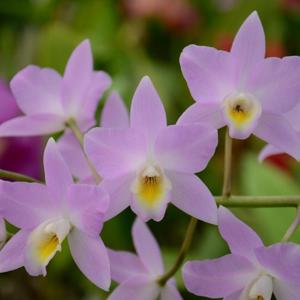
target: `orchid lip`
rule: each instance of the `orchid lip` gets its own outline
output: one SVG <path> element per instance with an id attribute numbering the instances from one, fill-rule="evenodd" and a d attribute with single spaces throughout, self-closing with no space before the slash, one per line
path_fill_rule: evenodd
<path id="1" fill-rule="evenodd" d="M 254 95 L 246 93 L 236 92 L 226 97 L 224 100 L 223 114 L 228 123 L 229 127 L 234 127 L 238 131 L 245 131 L 254 126 L 254 125 L 261 115 L 262 111 L 261 105 Z"/>
<path id="2" fill-rule="evenodd" d="M 249 300 L 270 300 L 272 296 L 273 290 L 273 281 L 271 276 L 263 272 L 256 278 L 252 284 L 249 289 Z"/>
<path id="3" fill-rule="evenodd" d="M 161 203 L 164 199 L 167 193 L 167 191 L 171 189 L 171 183 L 164 173 L 162 169 L 156 164 L 152 162 L 150 164 L 149 162 L 141 168 L 132 184 L 131 189 L 132 193 L 136 195 L 139 203 L 144 207 L 150 209 L 154 209 L 160 207 Z"/>
<path id="4" fill-rule="evenodd" d="M 27 245 L 28 249 L 28 257 L 32 264 L 40 267 L 45 268 L 58 251 L 61 251 L 61 245 L 64 240 L 69 233 L 72 227 L 68 220 L 63 218 L 57 219 L 51 219 L 46 221 L 41 224 L 35 229 L 33 230 L 28 239 Z M 43 271 L 45 276 L 45 270 L 44 271 Z"/>

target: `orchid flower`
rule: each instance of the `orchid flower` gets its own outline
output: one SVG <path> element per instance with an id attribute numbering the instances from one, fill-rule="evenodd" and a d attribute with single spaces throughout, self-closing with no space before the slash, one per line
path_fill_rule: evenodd
<path id="1" fill-rule="evenodd" d="M 300 246 L 292 243 L 280 243 L 267 247 L 264 246 L 261 240 L 253 230 L 234 216 L 227 208 L 219 207 L 219 229 L 222 236 L 228 244 L 232 254 L 216 259 L 201 261 L 194 261 L 186 263 L 183 269 L 183 275 L 185 284 L 188 290 L 192 293 L 200 296 L 212 298 L 224 298 L 224 300 L 271 300 L 273 292 L 278 300 L 294 300 L 299 298 L 300 290 Z"/>
<path id="2" fill-rule="evenodd" d="M 246 20 L 236 35 L 230 52 L 217 50 L 210 47 L 191 45 L 186 47 L 183 51 L 180 58 L 181 68 L 191 93 L 196 102 L 184 112 L 179 120 L 179 124 L 187 123 L 202 122 L 209 124 L 217 129 L 228 125 L 230 137 L 238 139 L 246 139 L 252 133 L 263 140 L 292 154 L 296 157 L 300 157 L 300 142 L 297 134 L 283 115 L 299 102 L 300 87 L 299 83 L 300 71 L 300 58 L 296 56 L 280 58 L 265 58 L 265 37 L 262 25 L 256 12 L 253 12 Z"/>
<path id="3" fill-rule="evenodd" d="M 73 176 L 75 176 L 80 182 L 91 183 L 95 181 L 92 175 L 85 156 L 84 155 L 82 148 L 79 143 L 75 137 L 71 132 L 66 132 L 58 141 L 58 146 L 60 151 L 68 165 Z M 129 128 L 129 118 L 127 109 L 123 101 L 117 92 L 112 92 L 108 98 L 103 108 L 100 120 L 100 126 L 108 128 Z"/>
<path id="4" fill-rule="evenodd" d="M 284 115 L 295 131 L 297 132 L 299 141 L 300 141 L 300 103 L 299 103 L 291 110 Z M 270 144 L 267 144 L 262 150 L 259 155 L 259 160 L 262 161 L 268 157 L 274 155 L 285 153 L 285 149 L 279 148 Z M 299 157 L 296 157 L 291 153 L 288 152 L 286 153 L 292 156 L 297 160 L 299 160 Z"/>
<path id="5" fill-rule="evenodd" d="M 0 201 L 3 217 L 16 227 L 20 228 L 17 234 L 12 237 L 0 252 L 0 272 L 7 272 L 24 266 L 28 273 L 33 276 L 46 275 L 46 268 L 51 259 L 55 256 L 56 252 L 61 250 L 63 241 L 68 237 L 69 245 L 74 261 L 89 280 L 101 288 L 108 290 L 110 283 L 110 266 L 106 249 L 102 241 L 99 237 L 103 222 L 103 216 L 109 204 L 107 193 L 101 188 L 94 185 L 74 184 L 71 174 L 59 151 L 53 139 L 50 139 L 45 149 L 44 162 L 46 184 L 0 181 Z"/>
<path id="6" fill-rule="evenodd" d="M 130 115 L 130 128 L 97 128 L 93 129 L 85 135 L 85 150 L 92 162 L 103 179 L 102 186 L 109 192 L 111 200 L 109 210 L 106 215 L 106 219 L 110 219 L 130 205 L 133 211 L 144 221 L 151 219 L 159 221 L 163 218 L 167 206 L 170 201 L 176 206 L 187 213 L 202 220 L 215 224 L 217 220 L 217 208 L 213 197 L 208 189 L 194 173 L 198 172 L 204 169 L 215 150 L 217 142 L 216 131 L 202 125 L 194 124 L 186 126 L 167 126 L 165 112 L 160 99 L 149 77 L 144 77 L 138 87 L 133 97 Z"/>
<path id="7" fill-rule="evenodd" d="M 182 298 L 177 289 L 174 280 L 169 280 L 165 286 L 160 286 L 157 282 L 158 278 L 163 275 L 164 271 L 163 263 L 159 247 L 154 237 L 144 222 L 136 218 L 132 231 L 132 235 L 137 255 L 123 251 L 116 251 L 108 249 L 108 252 L 111 264 L 112 279 L 121 284 L 113 291 L 108 300 L 155 300 L 159 298 L 161 300 L 181 300 Z"/>
<path id="8" fill-rule="evenodd" d="M 75 120 L 83 131 L 94 125 L 95 121 L 94 116 L 99 98 L 111 83 L 110 77 L 105 73 L 101 71 L 97 72 L 93 71 L 93 62 L 91 49 L 89 41 L 85 40 L 73 52 L 67 64 L 63 77 L 53 70 L 48 68 L 40 68 L 36 66 L 28 66 L 15 75 L 10 84 L 13 93 L 16 99 L 18 106 L 25 115 L 8 121 L 0 126 L 0 136 L 26 136 L 51 134 L 58 131 L 64 130 L 68 121 Z"/>

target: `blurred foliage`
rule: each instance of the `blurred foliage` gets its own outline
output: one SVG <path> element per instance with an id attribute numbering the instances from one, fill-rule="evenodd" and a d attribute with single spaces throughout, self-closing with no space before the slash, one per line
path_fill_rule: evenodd
<path id="1" fill-rule="evenodd" d="M 8 80 L 19 70 L 29 64 L 51 67 L 63 73 L 65 64 L 71 52 L 78 43 L 87 38 L 91 40 L 95 62 L 95 68 L 107 71 L 113 78 L 113 89 L 117 89 L 129 107 L 133 92 L 142 76 L 146 74 L 152 78 L 166 107 L 170 124 L 174 123 L 185 108 L 193 102 L 180 70 L 178 59 L 183 47 L 192 43 L 207 45 L 225 49 L 229 48 L 235 33 L 245 18 L 254 10 L 258 11 L 265 28 L 269 53 L 276 55 L 299 54 L 300 46 L 300 35 L 299 0 L 297 9 L 291 8 L 288 0 L 261 1 L 187 0 L 132 1 L 128 0 L 13 0 L 7 1 L 1 0 L 0 5 L 0 76 Z M 0 276 L 0 299 L 22 300 L 75 299 L 91 300 L 106 299 L 107 295 L 88 282 L 78 270 L 72 260 L 65 244 L 64 249 L 50 264 L 47 278 L 31 278 L 22 270 Z M 234 189 L 235 193 L 251 195 L 274 195 L 299 194 L 300 170 L 296 163 L 289 159 L 284 159 L 284 166 L 274 159 L 262 165 L 257 162 L 257 153 L 262 146 L 262 142 L 252 139 L 234 144 Z M 279 241 L 292 219 L 295 211 L 291 209 L 238 209 L 234 210 L 239 216 L 259 232 L 267 245 Z M 150 226 L 162 247 L 166 264 L 169 267 L 175 259 L 186 229 L 189 217 L 170 206 L 165 217 L 161 223 L 150 222 Z M 189 259 L 203 259 L 214 258 L 228 252 L 228 248 L 215 227 L 199 222 Z M 134 216 L 129 209 L 105 224 L 102 235 L 107 247 L 134 251 L 130 233 Z M 219 146 L 215 156 L 206 170 L 199 175 L 215 195 L 221 192 L 223 165 L 223 131 L 221 131 Z M 200 299 L 185 292 L 180 272 L 176 275 L 184 299 Z M 299 230 L 293 238 L 297 243 L 300 239 Z"/>

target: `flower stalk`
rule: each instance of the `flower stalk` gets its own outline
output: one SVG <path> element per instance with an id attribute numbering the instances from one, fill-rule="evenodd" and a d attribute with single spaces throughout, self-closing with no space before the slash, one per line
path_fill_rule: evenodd
<path id="1" fill-rule="evenodd" d="M 293 221 L 289 227 L 281 241 L 282 242 L 288 242 L 288 241 L 291 237 L 295 231 L 296 231 L 300 224 L 300 206 L 298 206 L 297 209 L 296 215 Z"/>
<path id="2" fill-rule="evenodd" d="M 224 161 L 224 171 L 223 186 L 222 195 L 225 199 L 229 197 L 231 193 L 231 189 L 232 165 L 232 139 L 229 134 L 229 130 L 228 126 L 226 130 L 225 141 Z"/>
<path id="3" fill-rule="evenodd" d="M 223 196 L 215 196 L 215 198 L 217 205 L 221 205 L 227 207 L 250 207 L 254 208 L 267 207 L 297 207 L 300 203 L 300 195 L 282 196 L 235 196 L 235 195 L 225 199 Z"/>
<path id="4" fill-rule="evenodd" d="M 197 224 L 197 219 L 191 217 L 185 236 L 184 240 L 181 247 L 179 254 L 172 268 L 160 277 L 157 281 L 159 285 L 164 286 L 169 279 L 174 276 L 177 271 L 181 266 L 184 260 L 187 253 L 188 253 Z"/>
<path id="5" fill-rule="evenodd" d="M 273 207 L 296 207 L 300 206 L 300 195 L 280 196 L 275 195 L 271 196 L 242 196 L 233 195 L 225 199 L 223 196 L 215 196 L 215 200 L 217 205 L 221 205 L 227 207 L 246 207 L 250 208 Z M 29 176 L 23 174 L 0 169 L 0 178 L 5 179 L 26 182 L 40 182 L 40 181 Z M 300 223 L 300 212 L 298 209 L 298 216 L 295 220 L 297 219 Z"/>
<path id="6" fill-rule="evenodd" d="M 25 182 L 38 182 L 38 180 L 26 175 L 21 174 L 16 172 L 13 172 L 2 169 L 0 169 L 0 178 L 2 179 L 18 181 Z"/>
<path id="7" fill-rule="evenodd" d="M 101 181 L 101 177 L 98 173 L 94 166 L 86 154 L 83 147 L 84 143 L 84 136 L 75 120 L 74 119 L 70 119 L 67 123 L 67 125 L 71 130 L 78 141 L 81 147 L 87 162 L 93 176 L 95 178 L 96 184 L 99 184 Z"/>

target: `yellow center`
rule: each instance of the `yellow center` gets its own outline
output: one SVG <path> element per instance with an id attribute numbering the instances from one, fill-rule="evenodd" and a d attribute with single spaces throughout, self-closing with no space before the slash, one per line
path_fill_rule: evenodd
<path id="1" fill-rule="evenodd" d="M 141 178 L 139 183 L 137 187 L 137 194 L 140 200 L 144 202 L 149 206 L 154 206 L 159 199 L 163 196 L 164 192 L 163 181 L 161 177 L 159 176 L 146 176 L 142 178 Z"/>
<path id="2" fill-rule="evenodd" d="M 264 297 L 262 296 L 257 296 L 257 299 L 255 300 L 264 300 Z"/>
<path id="3" fill-rule="evenodd" d="M 154 162 L 148 162 L 141 168 L 131 186 L 131 190 L 135 195 L 138 202 L 143 208 L 155 211 L 160 207 L 166 198 L 168 192 L 171 188 L 171 183 L 162 170 L 159 165 Z"/>
<path id="4" fill-rule="evenodd" d="M 245 93 L 233 93 L 224 99 L 224 114 L 230 126 L 240 131 L 247 130 L 253 124 L 255 124 L 255 121 L 260 117 L 261 113 L 261 106 L 257 99 L 253 95 Z"/>
<path id="5" fill-rule="evenodd" d="M 235 106 L 231 107 L 228 108 L 228 114 L 230 118 L 236 125 L 240 126 L 247 122 L 251 119 L 252 115 L 246 107 L 245 108 L 243 104 L 236 104 Z"/>
<path id="6" fill-rule="evenodd" d="M 59 244 L 59 240 L 57 236 L 55 234 L 51 234 L 39 245 L 38 250 L 38 254 L 40 262 L 42 263 L 46 262 L 51 255 L 56 251 Z"/>

